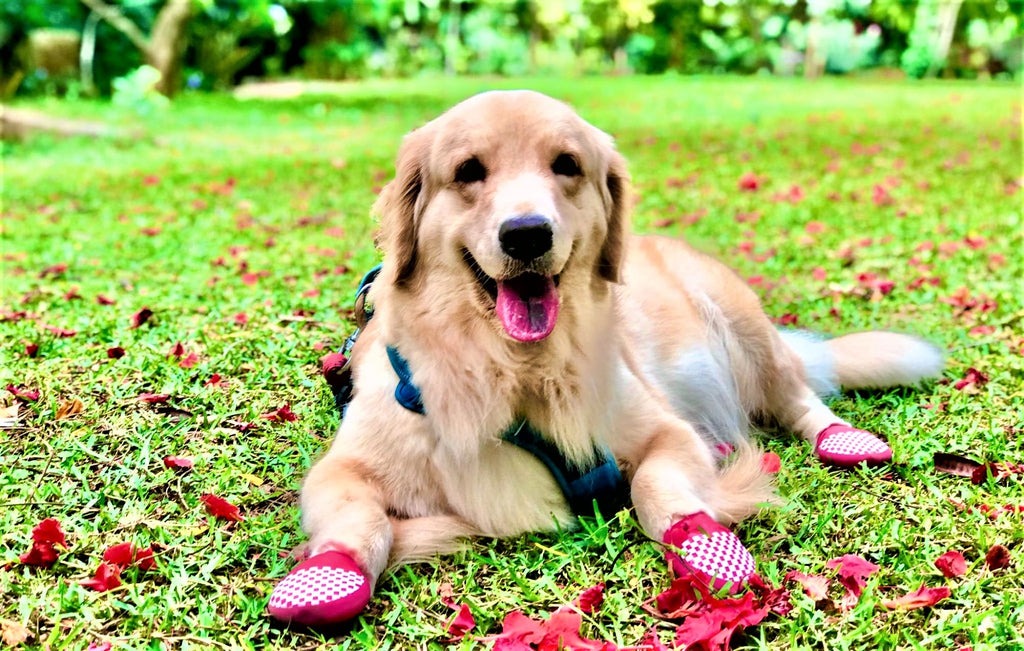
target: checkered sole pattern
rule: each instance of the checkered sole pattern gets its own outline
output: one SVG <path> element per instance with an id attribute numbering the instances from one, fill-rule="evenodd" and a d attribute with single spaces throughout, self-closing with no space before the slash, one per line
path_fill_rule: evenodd
<path id="1" fill-rule="evenodd" d="M 892 450 L 885 442 L 868 432 L 839 424 L 828 427 L 819 434 L 816 449 L 817 454 L 823 461 L 846 466 L 858 464 L 862 462 L 879 463 L 890 460 L 892 456 Z"/>
<path id="2" fill-rule="evenodd" d="M 366 584 L 365 577 L 354 571 L 334 567 L 320 566 L 297 570 L 290 574 L 277 584 L 269 601 L 269 606 L 273 608 L 314 607 L 350 596 Z"/>
<path id="3" fill-rule="evenodd" d="M 716 590 L 728 587 L 732 593 L 755 574 L 755 563 L 752 556 L 739 539 L 726 527 L 717 522 L 704 512 L 697 512 L 680 519 L 666 533 L 662 541 L 680 551 L 678 555 L 674 550 L 666 552 L 667 559 L 678 576 L 695 575 Z"/>
<path id="4" fill-rule="evenodd" d="M 683 562 L 696 570 L 716 579 L 737 584 L 746 580 L 754 573 L 755 565 L 753 557 L 738 538 L 730 531 L 717 531 L 708 536 L 696 535 L 678 546 L 682 554 Z"/>
<path id="5" fill-rule="evenodd" d="M 337 550 L 331 550 L 308 558 L 297 566 L 275 586 L 267 606 L 270 615 L 281 622 L 313 627 L 329 626 L 355 617 L 364 609 L 371 597 L 370 581 L 349 554 Z"/>

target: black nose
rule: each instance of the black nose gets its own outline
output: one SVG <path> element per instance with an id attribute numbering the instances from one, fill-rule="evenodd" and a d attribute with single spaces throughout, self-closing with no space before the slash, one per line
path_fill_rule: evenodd
<path id="1" fill-rule="evenodd" d="M 541 256 L 549 251 L 552 247 L 552 228 L 551 221 L 546 217 L 536 214 L 530 214 L 509 218 L 502 223 L 499 229 L 499 242 L 504 253 L 517 260 L 524 261 L 529 261 Z"/>

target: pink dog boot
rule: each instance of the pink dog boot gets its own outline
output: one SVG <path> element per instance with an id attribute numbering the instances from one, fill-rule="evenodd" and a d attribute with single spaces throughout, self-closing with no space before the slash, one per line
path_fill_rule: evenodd
<path id="1" fill-rule="evenodd" d="M 370 582 L 351 557 L 342 551 L 328 551 L 313 556 L 297 566 L 275 586 L 267 606 L 270 615 L 281 622 L 313 627 L 335 624 L 353 618 L 361 612 L 370 600 L 371 594 Z"/>
<path id="2" fill-rule="evenodd" d="M 864 462 L 871 464 L 880 464 L 892 460 L 892 449 L 883 441 L 871 433 L 842 424 L 832 424 L 818 434 L 815 449 L 816 454 L 823 462 L 842 467 L 852 467 Z"/>
<path id="3" fill-rule="evenodd" d="M 754 558 L 734 533 L 704 512 L 697 512 L 680 519 L 665 534 L 663 542 L 681 551 L 681 555 L 671 551 L 666 551 L 666 558 L 677 576 L 693 575 L 716 591 L 728 586 L 730 593 L 735 593 L 755 572 Z"/>

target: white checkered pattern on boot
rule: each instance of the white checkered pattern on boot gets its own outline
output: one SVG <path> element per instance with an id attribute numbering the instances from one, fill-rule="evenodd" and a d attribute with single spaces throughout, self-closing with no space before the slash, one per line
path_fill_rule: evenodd
<path id="1" fill-rule="evenodd" d="M 679 548 L 683 553 L 684 562 L 694 568 L 714 578 L 737 583 L 749 578 L 755 571 L 755 563 L 753 557 L 735 534 L 729 531 L 718 531 L 712 533 L 709 537 L 701 534 L 695 535 L 682 543 Z"/>
<path id="2" fill-rule="evenodd" d="M 859 430 L 839 432 L 826 436 L 819 446 L 819 450 L 833 455 L 864 455 L 883 454 L 889 451 L 888 445 L 870 433 Z"/>
<path id="3" fill-rule="evenodd" d="M 292 573 L 279 582 L 273 591 L 269 603 L 272 607 L 316 606 L 349 596 L 363 586 L 365 579 L 360 573 L 345 569 L 323 566 L 300 569 Z"/>

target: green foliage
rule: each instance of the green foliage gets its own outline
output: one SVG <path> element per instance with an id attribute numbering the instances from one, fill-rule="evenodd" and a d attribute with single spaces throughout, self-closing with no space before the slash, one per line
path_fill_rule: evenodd
<path id="1" fill-rule="evenodd" d="M 156 113 L 166 109 L 169 104 L 168 98 L 159 93 L 155 88 L 161 77 L 160 72 L 151 66 L 144 65 L 123 77 L 114 80 L 113 85 L 114 90 L 112 99 L 115 106 L 127 109 L 142 117 L 150 117 Z"/>

